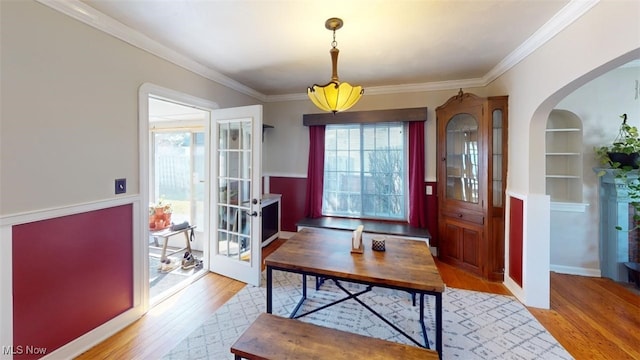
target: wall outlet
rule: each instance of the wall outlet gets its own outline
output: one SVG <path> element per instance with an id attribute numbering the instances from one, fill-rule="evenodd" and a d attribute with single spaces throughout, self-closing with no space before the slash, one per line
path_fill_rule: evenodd
<path id="1" fill-rule="evenodd" d="M 430 185 L 426 185 L 426 195 L 432 195 L 433 193 L 433 187 Z"/>
<path id="2" fill-rule="evenodd" d="M 115 179 L 115 194 L 119 194 L 126 193 L 126 179 Z"/>

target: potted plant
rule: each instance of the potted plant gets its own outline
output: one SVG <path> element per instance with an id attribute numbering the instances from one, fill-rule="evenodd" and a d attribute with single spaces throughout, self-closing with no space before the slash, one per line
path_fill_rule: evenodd
<path id="1" fill-rule="evenodd" d="M 595 154 L 601 165 L 609 166 L 615 169 L 623 169 L 628 171 L 639 167 L 638 162 L 640 151 L 640 139 L 638 129 L 634 126 L 627 124 L 627 114 L 623 114 L 619 117 L 623 119 L 617 136 L 611 145 L 596 147 Z"/>
<path id="2" fill-rule="evenodd" d="M 601 165 L 608 166 L 609 169 L 616 169 L 615 178 L 620 180 L 626 186 L 629 199 L 634 199 L 628 204 L 634 209 L 633 219 L 633 223 L 629 231 L 640 228 L 640 183 L 637 176 L 629 177 L 629 173 L 634 170 L 639 168 L 638 162 L 640 151 L 640 139 L 637 127 L 627 124 L 627 114 L 621 114 L 622 122 L 620 126 L 618 135 L 611 145 L 596 147 L 595 150 L 596 157 Z M 597 175 L 602 176 L 606 174 L 605 169 L 601 169 Z M 621 226 L 617 225 L 615 229 L 622 230 Z"/>
<path id="3" fill-rule="evenodd" d="M 156 203 L 151 203 L 149 206 L 149 225 L 150 229 L 155 230 L 160 230 L 168 227 L 171 223 L 172 205 L 169 203 L 165 203 L 162 198 Z"/>

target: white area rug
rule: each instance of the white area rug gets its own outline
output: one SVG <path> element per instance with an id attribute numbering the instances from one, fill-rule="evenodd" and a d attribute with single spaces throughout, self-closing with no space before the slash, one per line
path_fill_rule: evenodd
<path id="1" fill-rule="evenodd" d="M 443 359 L 574 359 L 514 297 L 448 288 L 443 295 Z M 167 360 L 178 359 L 233 359 L 229 348 L 259 314 L 266 311 L 266 290 L 264 281 L 261 287 L 246 286 L 175 348 L 163 358 Z M 407 344 L 413 344 L 354 300 L 350 300 L 298 319 L 324 326 Z M 362 300 L 417 340 L 422 340 L 418 319 L 419 309 L 413 306 L 408 293 L 375 288 L 370 292 L 361 296 Z M 288 316 L 298 302 L 301 292 L 301 275 L 274 271 L 273 314 Z M 344 293 L 330 281 L 325 281 L 320 290 L 315 291 L 313 277 L 307 277 L 308 285 L 307 299 L 298 314 L 343 297 Z M 434 315 L 435 299 L 425 295 L 425 319 L 431 349 L 435 349 L 435 319 Z M 360 285 L 341 283 L 352 292 L 364 288 Z"/>

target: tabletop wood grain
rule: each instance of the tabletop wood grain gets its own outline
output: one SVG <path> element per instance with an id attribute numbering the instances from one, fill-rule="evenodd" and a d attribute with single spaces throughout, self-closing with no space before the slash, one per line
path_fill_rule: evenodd
<path id="1" fill-rule="evenodd" d="M 310 272 L 321 275 L 410 290 L 437 292 L 444 292 L 444 284 L 426 242 L 418 240 L 411 240 L 386 236 L 385 240 L 386 251 L 372 251 L 370 238 L 382 236 L 368 233 L 363 234 L 364 254 L 351 253 L 351 232 L 347 231 L 320 229 L 302 229 L 266 258 L 265 265 L 290 271 Z"/>

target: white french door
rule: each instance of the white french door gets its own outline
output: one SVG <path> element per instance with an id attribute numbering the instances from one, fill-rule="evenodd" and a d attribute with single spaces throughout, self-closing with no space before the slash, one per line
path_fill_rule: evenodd
<path id="1" fill-rule="evenodd" d="M 262 105 L 242 107 L 214 110 L 212 114 L 211 139 L 211 185 L 210 192 L 211 196 L 210 241 L 210 257 L 209 266 L 212 271 L 259 287 L 261 275 L 261 212 L 260 206 L 261 188 L 261 167 Z"/>

